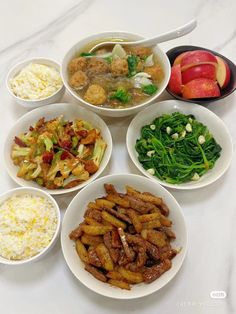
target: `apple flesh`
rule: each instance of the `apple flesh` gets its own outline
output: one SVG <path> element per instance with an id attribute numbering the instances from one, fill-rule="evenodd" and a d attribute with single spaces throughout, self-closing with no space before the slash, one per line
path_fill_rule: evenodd
<path id="1" fill-rule="evenodd" d="M 188 83 L 188 82 L 198 78 L 207 78 L 215 81 L 216 79 L 216 68 L 214 65 L 210 64 L 203 64 L 195 66 L 189 68 L 183 72 L 182 73 L 182 83 L 184 84 Z"/>
<path id="2" fill-rule="evenodd" d="M 175 94 L 181 94 L 182 90 L 181 88 L 182 86 L 182 80 L 180 64 L 177 65 L 173 66 L 172 65 L 171 72 L 170 80 L 168 86 L 169 90 Z"/>
<path id="3" fill-rule="evenodd" d="M 182 90 L 183 94 L 183 98 L 190 99 L 202 98 L 219 97 L 220 95 L 220 90 L 217 84 L 217 82 L 206 78 L 199 78 L 191 81 L 184 85 Z"/>
<path id="4" fill-rule="evenodd" d="M 180 64 L 181 64 L 182 59 L 185 55 L 189 53 L 190 52 L 184 52 L 182 53 L 176 57 L 174 61 L 173 66 Z"/>
<path id="5" fill-rule="evenodd" d="M 217 60 L 215 56 L 211 53 L 207 51 L 203 50 L 194 50 L 196 51 L 192 51 L 183 56 L 183 57 L 181 60 L 181 71 L 184 71 L 191 67 L 202 64 L 211 64 L 217 66 Z"/>
<path id="6" fill-rule="evenodd" d="M 216 79 L 218 83 L 221 88 L 225 88 L 229 83 L 231 74 L 230 71 L 228 64 L 221 58 L 217 56 L 216 57 L 218 64 L 216 74 Z"/>

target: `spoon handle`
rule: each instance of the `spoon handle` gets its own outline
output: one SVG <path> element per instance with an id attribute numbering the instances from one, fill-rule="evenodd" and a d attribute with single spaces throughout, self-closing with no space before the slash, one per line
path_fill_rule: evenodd
<path id="1" fill-rule="evenodd" d="M 148 46 L 153 46 L 159 43 L 160 43 L 174 39 L 181 37 L 191 32 L 197 26 L 197 22 L 196 19 L 192 19 L 191 21 L 187 23 L 180 27 L 176 28 L 176 29 L 153 38 L 146 40 L 145 41 L 145 45 Z M 136 42 L 137 45 L 141 45 L 144 44 L 143 40 L 141 40 Z"/>

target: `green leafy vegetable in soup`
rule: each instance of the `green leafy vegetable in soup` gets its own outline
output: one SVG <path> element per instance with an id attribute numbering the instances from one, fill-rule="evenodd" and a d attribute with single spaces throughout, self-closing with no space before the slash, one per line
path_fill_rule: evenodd
<path id="1" fill-rule="evenodd" d="M 134 76 L 137 72 L 136 73 L 136 68 L 138 63 L 138 59 L 137 56 L 133 55 L 129 55 L 127 59 L 128 63 L 129 72 L 128 76 L 130 77 Z"/>
<path id="2" fill-rule="evenodd" d="M 113 93 L 110 97 L 110 99 L 114 99 L 118 100 L 123 103 L 127 103 L 130 99 L 131 98 L 130 94 L 123 89 L 118 89 L 117 91 Z"/>
<path id="3" fill-rule="evenodd" d="M 173 184 L 178 184 L 186 182 L 199 180 L 201 176 L 214 167 L 215 163 L 220 156 L 221 148 L 205 125 L 195 119 L 194 115 L 186 115 L 176 112 L 172 114 L 165 114 L 155 119 L 151 124 L 143 126 L 141 130 L 141 136 L 136 142 L 135 148 L 138 154 L 139 161 L 142 165 L 150 174 L 155 176 L 161 180 Z"/>

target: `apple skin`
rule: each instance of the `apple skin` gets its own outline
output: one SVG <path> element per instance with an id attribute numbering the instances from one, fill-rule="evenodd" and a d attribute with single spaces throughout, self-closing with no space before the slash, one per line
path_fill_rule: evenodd
<path id="1" fill-rule="evenodd" d="M 196 51 L 192 51 L 185 55 L 183 57 L 181 60 L 181 70 L 184 71 L 193 66 L 199 65 L 202 64 L 212 64 L 216 66 L 217 66 L 217 60 L 215 56 L 211 53 L 207 51 L 203 50 L 194 50 Z"/>
<path id="2" fill-rule="evenodd" d="M 221 88 L 225 88 L 229 83 L 231 75 L 229 66 L 228 65 L 223 59 L 217 56 L 216 57 L 218 64 L 216 72 L 216 79 L 218 83 Z"/>
<path id="3" fill-rule="evenodd" d="M 206 98 L 215 97 L 219 97 L 220 95 L 220 90 L 217 84 L 217 82 L 206 78 L 199 78 L 189 82 L 185 85 L 184 85 L 182 90 L 183 94 L 183 98 L 187 99 Z"/>
<path id="4" fill-rule="evenodd" d="M 190 52 L 184 52 L 182 53 L 176 57 L 174 61 L 173 66 L 180 64 L 181 64 L 182 59 L 184 56 L 185 55 L 189 53 Z"/>
<path id="5" fill-rule="evenodd" d="M 175 94 L 180 95 L 182 91 L 182 80 L 180 64 L 174 66 L 172 66 L 171 70 L 171 74 L 170 79 L 168 85 L 169 90 Z"/>
<path id="6" fill-rule="evenodd" d="M 216 79 L 216 68 L 214 65 L 210 64 L 203 64 L 195 66 L 189 68 L 183 72 L 182 73 L 182 80 L 183 84 L 185 84 L 192 80 L 199 78 L 207 78 L 215 81 Z"/>

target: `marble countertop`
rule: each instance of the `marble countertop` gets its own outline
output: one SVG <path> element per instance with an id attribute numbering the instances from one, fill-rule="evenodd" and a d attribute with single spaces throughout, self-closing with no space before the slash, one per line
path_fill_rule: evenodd
<path id="1" fill-rule="evenodd" d="M 158 313 L 209 314 L 221 314 L 236 313 L 236 270 L 235 266 L 236 248 L 234 241 L 236 237 L 236 192 L 236 157 L 234 152 L 231 167 L 223 177 L 213 184 L 203 189 L 192 191 L 180 191 L 170 190 L 182 207 L 186 218 L 189 237 L 189 248 L 183 267 L 172 281 L 158 292 L 150 296 L 132 301 L 123 301 L 108 299 L 90 291 L 77 281 L 69 270 L 63 258 L 59 242 L 45 258 L 31 265 L 16 267 L 0 266 L 0 313 L 11 314 L 48 314 L 55 313 L 59 314 L 94 313 L 100 314 L 123 313 L 133 313 L 154 314 Z M 7 133 L 16 120 L 27 112 L 10 99 L 5 87 L 5 79 L 8 69 L 18 61 L 35 56 L 50 57 L 60 61 L 70 46 L 81 38 L 93 33 L 111 30 L 123 30 L 150 37 L 158 33 L 165 32 L 185 23 L 195 16 L 198 21 L 198 27 L 190 35 L 159 45 L 166 51 L 175 46 L 189 44 L 204 47 L 218 51 L 236 63 L 236 23 L 235 19 L 236 5 L 235 0 L 213 1 L 194 0 L 190 1 L 133 0 L 125 1 L 93 0 L 29 1 L 7 0 L 0 3 L 1 18 L 0 23 L 0 123 L 1 127 L 0 138 L 0 156 L 3 156 L 3 144 Z M 125 136 L 131 117 L 123 119 L 105 119 L 112 132 L 114 147 L 111 161 L 104 174 L 126 172 L 139 173 L 128 157 L 125 145 Z M 226 123 L 232 136 L 234 149 L 236 144 L 236 93 L 226 99 L 209 105 L 208 108 L 217 114 Z M 8 176 L 4 168 L 3 158 L 0 157 L 0 193 L 17 186 Z M 56 197 L 63 213 L 74 195 Z M 216 290 L 226 291 L 227 297 L 223 299 L 211 299 L 210 292 Z M 62 99 L 66 102 L 73 101 L 67 93 Z M 160 99 L 170 99 L 165 92 Z"/>

